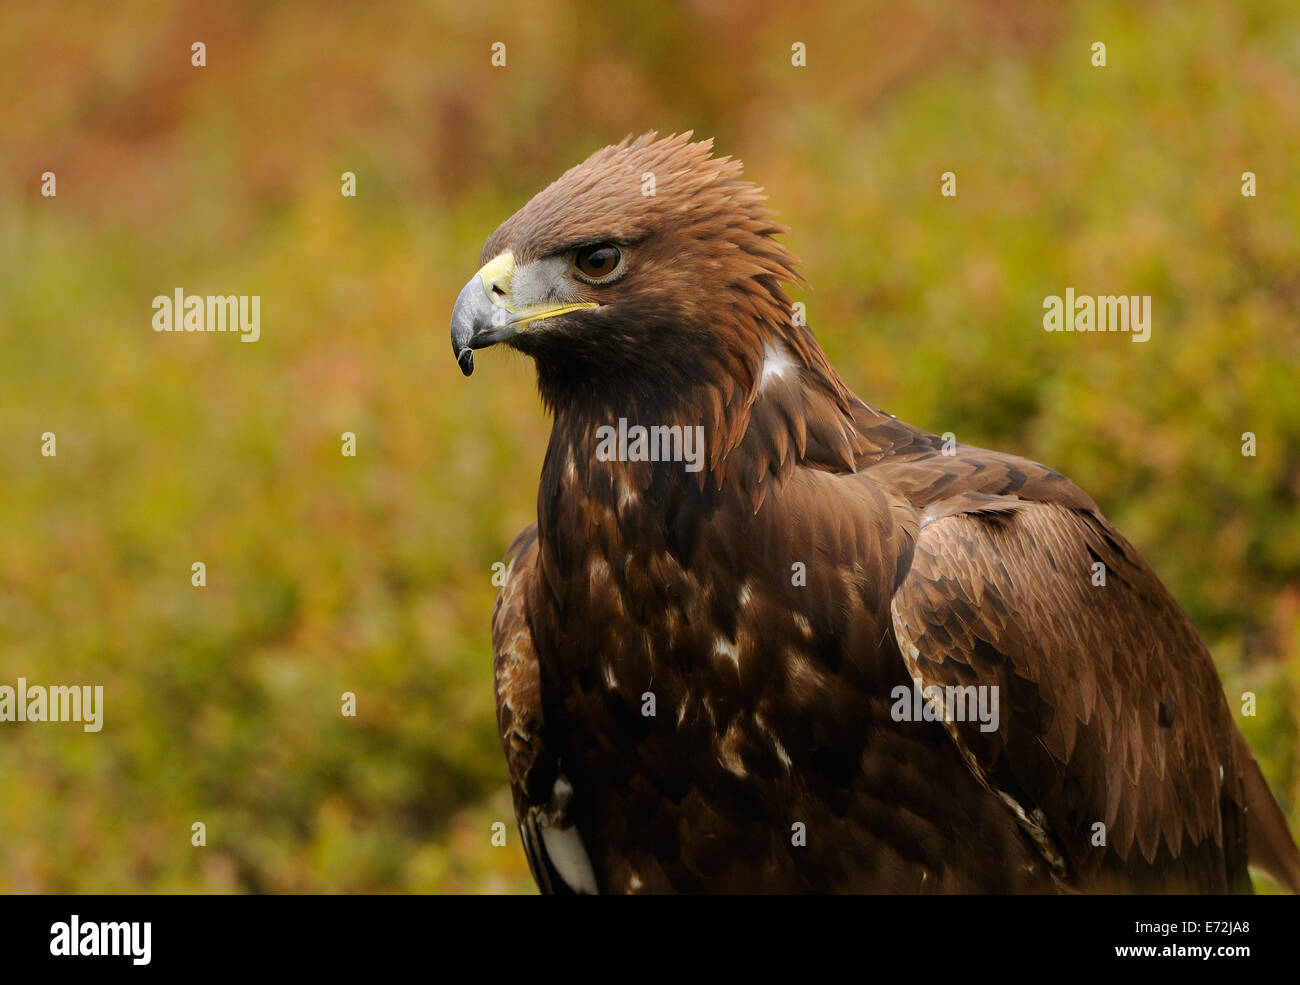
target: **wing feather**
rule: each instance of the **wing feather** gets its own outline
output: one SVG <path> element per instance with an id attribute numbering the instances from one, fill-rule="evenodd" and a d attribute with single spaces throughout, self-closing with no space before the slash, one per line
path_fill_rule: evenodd
<path id="1" fill-rule="evenodd" d="M 1212 661 L 1188 619 L 1139 556 L 1099 514 L 1085 507 L 1006 498 L 1002 507 L 981 495 L 966 504 L 943 502 L 919 531 L 910 570 L 894 596 L 891 609 L 896 636 L 914 677 L 936 687 L 976 683 L 1000 688 L 1002 717 L 996 732 L 981 732 L 977 723 L 954 723 L 949 730 L 990 784 L 1030 814 L 1039 810 L 1074 879 L 1119 888 L 1217 890 L 1243 887 L 1246 854 L 1240 824 L 1242 765 L 1232 740 L 1235 730 Z M 1161 724 L 1162 704 L 1174 707 L 1171 724 Z M 1096 823 L 1105 824 L 1105 844 L 1098 844 Z M 1105 565 L 1105 584 L 1096 577 L 1096 560 Z"/>
<path id="2" fill-rule="evenodd" d="M 572 791 L 545 739 L 545 722 L 541 699 L 540 668 L 527 616 L 527 596 L 536 567 L 537 533 L 535 524 L 523 531 L 508 551 L 506 575 L 495 604 L 493 616 L 494 669 L 498 728 L 506 758 L 510 785 L 526 857 L 535 880 L 542 894 L 594 893 L 599 890 L 591 863 L 576 827 L 571 824 L 566 813 Z"/>

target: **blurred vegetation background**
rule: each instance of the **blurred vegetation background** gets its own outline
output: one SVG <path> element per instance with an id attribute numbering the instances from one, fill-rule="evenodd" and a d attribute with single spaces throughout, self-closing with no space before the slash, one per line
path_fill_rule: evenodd
<path id="1" fill-rule="evenodd" d="M 1297 721 L 1300 696 L 1300 10 L 1292 0 L 1127 2 L 686 2 L 594 6 L 574 1 L 6 4 L 0 25 L 0 682 L 104 684 L 104 731 L 90 736 L 75 725 L 0 725 L 0 891 L 530 891 L 494 729 L 490 650 L 491 565 L 535 512 L 534 492 L 548 428 L 526 360 L 494 349 L 471 382 L 461 380 L 446 339 L 450 307 L 492 228 L 564 169 L 628 133 L 695 129 L 765 186 L 809 281 L 794 291 L 843 377 L 866 399 L 928 429 L 1039 459 L 1073 476 L 1149 558 L 1210 643 L 1232 701 L 1253 690 L 1260 714 L 1241 722 L 1294 826 L 1300 821 Z M 1044 333 L 1041 300 L 1070 286 L 1084 294 L 1153 294 L 1152 341 Z M 179 287 L 191 294 L 261 294 L 262 340 L 153 333 L 151 299 Z M 939 196 L 941 172 L 957 173 L 957 198 Z M 340 196 L 341 172 L 357 173 L 357 198 Z M 192 562 L 207 563 L 207 588 L 190 587 Z M 508 822 L 508 847 L 490 845 L 495 820 Z M 1258 198 L 1240 195 L 1245 170 L 1258 174 Z M 340 715 L 341 692 L 357 693 L 357 717 Z M 356 432 L 358 456 L 340 455 L 341 432 Z M 40 457 L 44 431 L 57 433 L 57 458 Z M 39 195 L 45 170 L 57 173 L 57 198 Z M 190 847 L 193 822 L 207 824 L 207 848 Z M 191 67 L 192 42 L 207 44 L 207 67 Z M 1107 67 L 1091 67 L 1092 42 L 1107 44 Z M 791 67 L 793 42 L 807 44 L 807 68 Z M 1241 456 L 1244 431 L 1258 435 L 1258 456 Z M 494 41 L 507 44 L 507 67 L 490 65 Z"/>

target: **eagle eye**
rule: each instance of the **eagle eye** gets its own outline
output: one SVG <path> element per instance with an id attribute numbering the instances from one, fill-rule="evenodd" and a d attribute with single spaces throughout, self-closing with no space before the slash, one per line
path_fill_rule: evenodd
<path id="1" fill-rule="evenodd" d="M 591 283 L 605 283 L 611 280 L 621 269 L 623 262 L 622 254 L 619 248 L 609 243 L 600 243 L 579 248 L 575 251 L 572 263 L 574 269 L 582 279 Z"/>

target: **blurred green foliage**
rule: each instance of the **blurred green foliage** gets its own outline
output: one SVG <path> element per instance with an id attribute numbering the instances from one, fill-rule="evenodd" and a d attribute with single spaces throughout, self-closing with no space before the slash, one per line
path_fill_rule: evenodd
<path id="1" fill-rule="evenodd" d="M 493 227 L 563 169 L 627 133 L 694 129 L 748 163 L 805 262 L 808 317 L 842 374 L 864 398 L 928 429 L 1037 458 L 1073 476 L 1144 552 L 1207 637 L 1232 698 L 1254 690 L 1260 714 L 1241 723 L 1294 823 L 1300 820 L 1297 714 L 1300 698 L 1300 182 L 1300 10 L 1289 0 L 1128 3 L 668 3 L 595 7 L 576 2 L 276 5 L 245 3 L 10 4 L 0 16 L 0 670 L 0 683 L 103 683 L 106 727 L 0 725 L 0 889 L 11 891 L 502 891 L 531 889 L 512 819 L 493 719 L 489 637 L 492 564 L 531 516 L 547 427 L 525 359 L 493 351 L 467 383 L 452 361 L 445 330 L 451 304 Z M 1043 333 L 1041 299 L 1065 290 L 1154 295 L 1153 339 Z M 150 300 L 179 286 L 192 294 L 261 294 L 262 340 L 153 333 Z M 508 848 L 490 846 L 490 825 L 508 821 Z M 958 197 L 939 197 L 940 173 L 958 175 Z M 357 173 L 359 197 L 340 197 L 340 174 Z M 42 432 L 58 434 L 57 458 L 39 456 Z M 340 456 L 341 432 L 357 433 L 358 457 Z M 792 42 L 807 43 L 808 67 L 790 67 Z M 43 171 L 57 173 L 57 198 L 39 196 Z M 207 823 L 207 848 L 190 847 L 192 822 Z M 207 68 L 190 66 L 191 42 L 206 42 Z M 1245 170 L 1258 174 L 1258 198 L 1239 194 Z M 358 694 L 357 717 L 340 715 L 341 692 Z M 507 43 L 507 67 L 489 65 L 492 42 Z M 195 560 L 208 565 L 207 588 L 189 585 Z M 1241 456 L 1242 432 L 1258 435 L 1258 457 Z M 1107 67 L 1089 64 L 1096 40 L 1107 43 Z"/>

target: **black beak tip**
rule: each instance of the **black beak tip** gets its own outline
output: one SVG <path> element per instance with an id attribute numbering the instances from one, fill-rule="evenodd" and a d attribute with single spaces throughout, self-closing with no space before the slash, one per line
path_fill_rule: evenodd
<path id="1" fill-rule="evenodd" d="M 473 350 L 466 347 L 461 349 L 457 355 L 457 362 L 464 376 L 468 377 L 473 373 L 474 367 Z"/>

